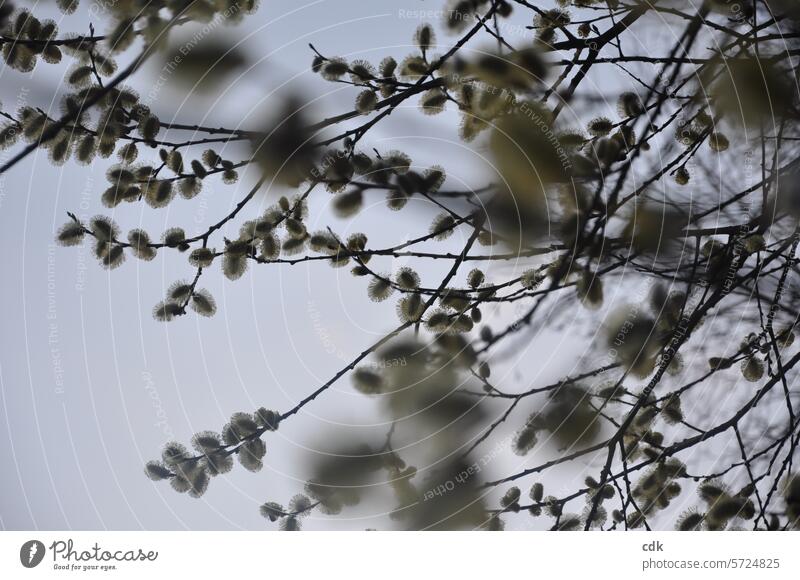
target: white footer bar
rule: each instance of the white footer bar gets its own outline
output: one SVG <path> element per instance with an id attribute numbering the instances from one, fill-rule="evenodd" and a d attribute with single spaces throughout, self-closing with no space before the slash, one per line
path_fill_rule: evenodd
<path id="1" fill-rule="evenodd" d="M 800 578 L 800 532 L 664 532 L 589 533 L 577 532 L 439 532 L 413 533 L 377 532 L 51 532 L 0 532 L 0 579 L 33 578 L 202 579 L 215 577 L 272 579 L 309 578 L 360 580 L 408 580 L 524 579 L 561 577 L 592 578 L 752 578 L 765 579 Z"/>

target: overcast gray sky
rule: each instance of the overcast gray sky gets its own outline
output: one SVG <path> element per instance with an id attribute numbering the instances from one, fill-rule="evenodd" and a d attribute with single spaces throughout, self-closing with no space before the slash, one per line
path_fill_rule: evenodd
<path id="1" fill-rule="evenodd" d="M 343 426 L 357 436 L 376 430 L 374 403 L 355 392 L 347 379 L 268 438 L 264 471 L 254 475 L 240 468 L 214 481 L 201 500 L 174 493 L 167 485 L 150 483 L 141 472 L 146 460 L 158 457 L 163 443 L 173 438 L 186 443 L 197 430 L 219 429 L 232 412 L 264 406 L 284 411 L 319 385 L 395 324 L 394 305 L 367 302 L 364 281 L 320 264 L 260 267 L 232 284 L 215 267 L 201 281 L 218 298 L 218 315 L 210 320 L 189 315 L 168 325 L 154 321 L 150 312 L 172 282 L 193 275 L 184 257 L 165 253 L 149 264 L 131 259 L 112 273 L 99 267 L 88 248 L 59 248 L 51 240 L 69 210 L 84 218 L 108 211 L 100 205 L 107 163 L 54 167 L 40 151 L 0 178 L 0 227 L 2 282 L 0 286 L 0 436 L 7 440 L 0 448 L 0 527 L 6 529 L 265 529 L 256 507 L 265 500 L 286 501 L 301 488 L 307 472 L 302 458 L 331 424 Z M 390 54 L 398 58 L 409 52 L 412 34 L 422 20 L 416 11 L 441 10 L 444 1 L 270 0 L 238 27 L 219 29 L 240 43 L 253 68 L 229 79 L 209 95 L 184 101 L 179 92 L 165 86 L 150 105 L 163 119 L 211 125 L 236 125 L 247 110 L 252 118 L 279 95 L 294 92 L 320 99 L 316 106 L 321 115 L 351 110 L 356 90 L 325 82 L 307 71 L 311 58 L 308 41 L 326 54 L 377 61 Z M 480 147 L 468 148 L 458 139 L 455 113 L 432 118 L 402 108 L 370 132 L 369 146 L 409 150 L 420 166 L 445 165 L 453 188 L 486 183 Z M 155 234 L 177 224 L 190 233 L 202 231 L 229 211 L 253 181 L 246 176 L 234 187 L 208 179 L 201 197 L 191 202 L 179 200 L 163 211 L 132 205 L 112 214 L 124 230 L 142 226 Z M 539 384 L 569 372 L 586 346 L 569 333 L 527 335 L 497 380 L 516 386 Z M 374 248 L 425 232 L 433 211 L 420 205 L 401 215 L 384 210 L 382 196 L 376 193 L 375 204 L 350 224 L 330 218 L 325 194 L 313 196 L 311 225 L 335 223 L 342 234 L 365 229 Z M 31 76 L 0 68 L 0 98 L 9 110 L 24 105 L 57 108 L 52 98 L 66 67 L 40 64 Z M 59 19 L 61 32 L 87 32 L 88 1 L 76 14 L 62 19 L 46 2 L 39 13 Z M 152 63 L 130 84 L 148 96 L 160 71 Z M 499 473 L 511 473 L 523 460 L 504 452 L 490 466 Z M 508 39 L 523 45 L 531 36 L 520 27 L 528 21 L 513 20 Z M 364 529 L 365 520 L 347 518 L 358 513 L 341 515 L 334 527 Z M 583 479 L 583 472 L 559 471 L 565 489 Z M 630 78 L 597 78 L 605 87 L 627 85 Z M 324 520 L 309 520 L 308 529 L 330 527 Z M 422 275 L 436 275 L 441 265 L 424 267 Z M 510 526 L 533 525 L 531 520 L 514 519 Z M 99 31 L 106 30 L 103 18 L 91 19 Z M 566 324 L 581 312 L 566 314 Z M 524 461 L 537 462 L 536 452 Z"/>

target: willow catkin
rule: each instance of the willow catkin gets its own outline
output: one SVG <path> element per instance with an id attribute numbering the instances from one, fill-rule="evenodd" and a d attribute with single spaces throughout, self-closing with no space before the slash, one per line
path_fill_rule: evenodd
<path id="1" fill-rule="evenodd" d="M 110 241 L 115 240 L 119 233 L 119 229 L 115 222 L 106 216 L 98 215 L 90 219 L 89 228 L 97 239 L 100 241 Z"/>
<path id="2" fill-rule="evenodd" d="M 280 525 L 280 531 L 300 531 L 301 527 L 300 521 L 297 517 L 291 516 L 282 519 Z"/>
<path id="3" fill-rule="evenodd" d="M 568 130 L 558 134 L 558 140 L 561 146 L 567 149 L 573 150 L 577 150 L 584 146 L 587 140 L 584 134 L 579 130 Z"/>
<path id="4" fill-rule="evenodd" d="M 214 169 L 221 163 L 222 159 L 213 149 L 208 149 L 203 152 L 202 156 L 202 160 L 209 169 Z"/>
<path id="5" fill-rule="evenodd" d="M 447 94 L 440 89 L 436 88 L 428 91 L 423 94 L 420 100 L 420 110 L 427 115 L 436 115 L 444 111 L 448 98 Z"/>
<path id="6" fill-rule="evenodd" d="M 288 218 L 283 222 L 289 235 L 293 238 L 300 239 L 304 239 L 308 235 L 306 227 L 302 221 L 292 218 Z"/>
<path id="7" fill-rule="evenodd" d="M 358 213 L 361 209 L 363 205 L 363 190 L 359 189 L 352 189 L 354 190 L 342 193 L 335 196 L 332 203 L 332 208 L 334 212 L 338 217 L 343 218 L 350 217 Z"/>
<path id="8" fill-rule="evenodd" d="M 289 503 L 289 510 L 294 513 L 298 517 L 303 517 L 307 516 L 309 511 L 313 508 L 313 503 L 309 497 L 304 494 L 296 494 L 291 499 Z"/>
<path id="9" fill-rule="evenodd" d="M 364 367 L 359 367 L 353 371 L 351 378 L 354 388 L 364 394 L 377 394 L 382 392 L 384 388 L 384 379 L 379 373 L 372 369 Z"/>
<path id="10" fill-rule="evenodd" d="M 239 238 L 238 240 L 226 241 L 226 246 L 225 251 L 226 255 L 246 256 L 250 254 L 253 248 L 253 241 L 246 238 Z"/>
<path id="11" fill-rule="evenodd" d="M 21 126 L 16 123 L 9 123 L 3 125 L 0 129 L 0 151 L 7 149 L 15 145 L 18 140 L 22 130 Z"/>
<path id="12" fill-rule="evenodd" d="M 190 481 L 186 478 L 182 476 L 176 475 L 170 478 L 170 485 L 175 492 L 181 493 L 185 493 L 189 491 L 192 487 Z"/>
<path id="13" fill-rule="evenodd" d="M 59 47 L 53 44 L 46 45 L 41 53 L 41 56 L 44 61 L 49 64 L 56 64 L 60 63 L 63 57 L 61 50 Z"/>
<path id="14" fill-rule="evenodd" d="M 190 177 L 179 180 L 178 187 L 179 192 L 182 198 L 187 199 L 191 199 L 197 196 L 202 190 L 202 181 L 195 177 Z"/>
<path id="15" fill-rule="evenodd" d="M 259 247 L 260 251 L 260 258 L 266 260 L 275 260 L 280 256 L 281 246 L 278 236 L 274 233 L 269 233 L 263 237 Z"/>
<path id="16" fill-rule="evenodd" d="M 455 317 L 452 327 L 453 332 L 467 333 L 473 329 L 474 325 L 471 317 L 467 315 L 463 314 Z"/>
<path id="17" fill-rule="evenodd" d="M 190 442 L 192 446 L 198 453 L 206 453 L 218 450 L 222 447 L 222 443 L 220 435 L 212 431 L 207 430 L 194 434 Z"/>
<path id="18" fill-rule="evenodd" d="M 145 140 L 150 141 L 155 140 L 161 128 L 160 120 L 155 115 L 149 115 L 140 122 L 138 126 L 138 130 L 140 134 Z"/>
<path id="19" fill-rule="evenodd" d="M 148 234 L 144 230 L 138 229 L 133 229 L 128 234 L 128 241 L 131 246 L 131 250 L 136 258 L 146 261 L 149 261 L 155 258 L 157 252 L 156 249 L 150 246 L 150 239 Z"/>
<path id="20" fill-rule="evenodd" d="M 101 158 L 107 159 L 114 153 L 116 146 L 116 139 L 114 136 L 107 133 L 103 133 L 100 137 L 97 146 L 97 152 Z"/>
<path id="21" fill-rule="evenodd" d="M 66 14 L 73 14 L 77 9 L 79 5 L 79 0 L 56 0 L 56 4 L 61 11 Z"/>
<path id="22" fill-rule="evenodd" d="M 197 289 L 192 295 L 190 305 L 193 310 L 200 315 L 208 317 L 213 316 L 216 312 L 216 304 L 214 299 L 210 292 L 204 289 Z"/>
<path id="23" fill-rule="evenodd" d="M 411 322 L 418 322 L 423 314 L 424 305 L 420 294 L 414 294 L 405 296 L 398 301 L 396 308 L 398 317 L 401 321 L 406 323 Z"/>
<path id="24" fill-rule="evenodd" d="M 311 250 L 317 252 L 329 254 L 336 254 L 339 249 L 339 243 L 333 235 L 326 231 L 318 231 L 311 235 L 308 242 Z"/>
<path id="25" fill-rule="evenodd" d="M 543 498 L 544 488 L 542 483 L 538 482 L 532 485 L 529 495 L 531 499 L 535 502 L 540 503 Z"/>
<path id="26" fill-rule="evenodd" d="M 265 456 L 266 450 L 264 442 L 259 438 L 255 438 L 246 442 L 239 448 L 238 457 L 240 464 L 249 471 L 254 472 L 260 471 L 263 466 L 262 458 Z"/>
<path id="27" fill-rule="evenodd" d="M 418 273 L 409 267 L 401 267 L 395 275 L 395 283 L 401 288 L 405 290 L 415 290 L 419 287 L 420 279 Z"/>
<path id="28" fill-rule="evenodd" d="M 189 484 L 188 494 L 192 497 L 201 497 L 207 489 L 209 481 L 209 477 L 208 473 L 202 465 L 198 462 L 191 462 L 195 465 L 193 470 L 191 471 L 187 480 Z"/>
<path id="29" fill-rule="evenodd" d="M 100 76 L 109 77 L 113 75 L 117 70 L 117 64 L 115 60 L 109 56 L 105 55 L 98 51 L 95 51 L 94 56 L 95 65 Z"/>
<path id="30" fill-rule="evenodd" d="M 372 64 L 367 61 L 359 59 L 352 62 L 349 67 L 350 77 L 352 82 L 357 85 L 363 85 L 376 78 L 376 72 Z"/>
<path id="31" fill-rule="evenodd" d="M 270 215 L 266 215 L 255 221 L 255 226 L 253 232 L 253 237 L 263 239 L 272 234 L 275 227 L 276 221 Z"/>
<path id="32" fill-rule="evenodd" d="M 402 174 L 408 171 L 412 162 L 411 158 L 404 152 L 397 150 L 391 150 L 384 155 L 384 160 L 389 168 L 396 174 Z"/>
<path id="33" fill-rule="evenodd" d="M 136 37 L 136 32 L 134 26 L 134 21 L 130 19 L 121 19 L 118 23 L 112 30 L 106 40 L 106 45 L 112 53 L 121 53 L 128 49 L 132 44 Z"/>
<path id="34" fill-rule="evenodd" d="M 468 273 L 467 280 L 468 285 L 472 288 L 475 289 L 482 285 L 485 279 L 485 275 L 481 269 L 475 268 Z"/>
<path id="35" fill-rule="evenodd" d="M 423 175 L 422 186 L 422 192 L 425 193 L 430 194 L 438 192 L 441 187 L 444 183 L 446 178 L 446 172 L 441 166 L 435 165 L 426 170 Z"/>
<path id="36" fill-rule="evenodd" d="M 434 236 L 435 239 L 441 241 L 446 239 L 452 235 L 455 224 L 455 220 L 453 216 L 448 213 L 442 213 L 435 217 L 429 229 L 430 233 Z"/>
<path id="37" fill-rule="evenodd" d="M 219 450 L 205 453 L 204 462 L 206 468 L 211 476 L 214 476 L 226 473 L 232 470 L 234 462 L 232 457 L 222 448 Z"/>
<path id="38" fill-rule="evenodd" d="M 417 80 L 428 72 L 428 65 L 423 58 L 417 55 L 409 55 L 401 62 L 398 68 L 398 76 L 403 80 L 407 82 L 413 82 Z"/>
<path id="39" fill-rule="evenodd" d="M 80 245 L 84 239 L 85 233 L 83 226 L 79 222 L 73 221 L 69 221 L 62 226 L 59 230 L 56 237 L 59 244 L 63 246 L 73 246 Z"/>
<path id="40" fill-rule="evenodd" d="M 114 269 L 120 266 L 124 261 L 125 255 L 123 246 L 116 244 L 112 244 L 105 242 L 103 242 L 104 249 L 100 258 L 100 262 L 102 266 L 108 269 Z"/>
<path id="41" fill-rule="evenodd" d="M 463 115 L 459 127 L 459 136 L 463 141 L 468 142 L 474 141 L 479 134 L 490 126 L 485 120 L 473 115 Z"/>
<path id="42" fill-rule="evenodd" d="M 687 185 L 690 180 L 690 174 L 688 169 L 684 166 L 678 168 L 675 172 L 674 177 L 675 181 L 680 185 Z"/>
<path id="43" fill-rule="evenodd" d="M 371 300 L 378 302 L 385 300 L 392 294 L 394 290 L 388 278 L 383 276 L 381 277 L 373 277 L 368 286 L 368 295 Z"/>
<path id="44" fill-rule="evenodd" d="M 357 152 L 352 155 L 350 159 L 354 172 L 363 175 L 369 173 L 372 168 L 372 160 L 368 155 L 362 152 Z"/>
<path id="45" fill-rule="evenodd" d="M 22 127 L 24 138 L 30 142 L 34 142 L 39 141 L 47 126 L 49 120 L 47 116 L 30 107 L 22 107 L 18 113 Z"/>
<path id="46" fill-rule="evenodd" d="M 383 99 L 387 99 L 397 92 L 398 89 L 397 84 L 397 78 L 392 74 L 396 67 L 396 61 L 390 57 L 381 62 L 381 70 L 384 81 L 380 85 L 380 93 Z M 387 71 L 391 70 L 392 72 L 388 74 L 383 74 L 383 71 Z"/>
<path id="47" fill-rule="evenodd" d="M 244 255 L 226 253 L 223 257 L 222 266 L 223 274 L 230 280 L 236 280 L 242 277 L 248 267 L 247 257 Z"/>
<path id="48" fill-rule="evenodd" d="M 441 309 L 436 309 L 431 312 L 426 321 L 426 327 L 432 332 L 438 333 L 447 331 L 450 326 L 450 315 L 445 311 Z"/>
<path id="49" fill-rule="evenodd" d="M 207 175 L 207 171 L 203 165 L 199 160 L 193 160 L 190 162 L 190 166 L 195 176 L 201 179 L 205 178 Z"/>
<path id="50" fill-rule="evenodd" d="M 130 168 L 123 166 L 112 166 L 107 170 L 106 175 L 108 181 L 113 185 L 127 185 L 131 183 L 135 180 L 136 176 Z"/>
<path id="51" fill-rule="evenodd" d="M 145 472 L 148 478 L 154 481 L 164 480 L 172 476 L 172 472 L 161 462 L 155 461 L 148 461 L 145 466 Z"/>
<path id="52" fill-rule="evenodd" d="M 387 194 L 386 200 L 387 206 L 390 210 L 399 211 L 403 209 L 407 205 L 409 198 L 409 196 L 399 190 L 390 190 Z"/>
<path id="53" fill-rule="evenodd" d="M 407 171 L 409 172 L 397 176 L 396 183 L 398 190 L 402 192 L 405 196 L 409 197 L 418 192 L 422 191 L 422 183 L 423 179 L 421 175 L 414 171 Z"/>
<path id="54" fill-rule="evenodd" d="M 587 128 L 590 134 L 595 137 L 601 137 L 609 134 L 613 128 L 612 122 L 606 117 L 598 117 L 588 122 Z"/>
<path id="55" fill-rule="evenodd" d="M 174 248 L 184 251 L 190 247 L 185 243 L 186 237 L 185 231 L 181 228 L 177 227 L 173 227 L 166 230 L 162 235 L 162 241 L 167 247 Z"/>
<path id="56" fill-rule="evenodd" d="M 395 73 L 397 67 L 397 63 L 395 59 L 390 56 L 386 56 L 381 62 L 379 66 L 379 70 L 381 77 L 387 79 L 391 79 Z"/>
<path id="57" fill-rule="evenodd" d="M 538 441 L 536 428 L 534 426 L 535 415 L 532 415 L 521 429 L 520 429 L 515 433 L 512 445 L 513 451 L 518 455 L 525 455 L 536 445 Z"/>
<path id="58" fill-rule="evenodd" d="M 92 135 L 86 135 L 79 140 L 78 145 L 76 149 L 75 156 L 78 162 L 83 165 L 91 163 L 97 151 L 97 139 Z"/>
<path id="59" fill-rule="evenodd" d="M 307 239 L 306 237 L 287 237 L 281 245 L 281 250 L 285 255 L 290 256 L 297 255 L 305 250 Z"/>
<path id="60" fill-rule="evenodd" d="M 323 78 L 329 81 L 335 81 L 341 79 L 348 71 L 348 65 L 346 59 L 335 57 L 327 60 L 320 68 L 320 73 Z"/>
<path id="61" fill-rule="evenodd" d="M 703 482 L 698 486 L 697 491 L 699 496 L 708 503 L 712 503 L 727 493 L 727 488 L 717 480 L 711 479 Z"/>
<path id="62" fill-rule="evenodd" d="M 418 48 L 424 53 L 428 51 L 436 42 L 434 30 L 429 24 L 423 22 L 416 30 L 414 36 L 414 41 Z"/>
<path id="63" fill-rule="evenodd" d="M 80 65 L 75 67 L 68 73 L 67 82 L 74 87 L 83 87 L 90 83 L 93 72 L 91 66 L 85 65 Z"/>
<path id="64" fill-rule="evenodd" d="M 237 171 L 233 169 L 226 169 L 222 174 L 222 179 L 224 183 L 228 185 L 234 184 L 239 180 L 239 175 Z"/>
<path id="65" fill-rule="evenodd" d="M 667 400 L 662 407 L 661 412 L 666 422 L 673 425 L 680 423 L 683 419 L 683 412 L 682 412 L 680 396 L 676 394 L 672 394 Z"/>
<path id="66" fill-rule="evenodd" d="M 757 382 L 763 377 L 765 370 L 765 366 L 763 361 L 754 354 L 742 362 L 741 367 L 742 376 L 749 382 Z"/>
<path id="67" fill-rule="evenodd" d="M 259 511 L 262 516 L 272 522 L 274 522 L 286 515 L 283 507 L 281 504 L 274 502 L 266 502 L 260 506 Z"/>
<path id="68" fill-rule="evenodd" d="M 323 174 L 326 188 L 329 192 L 336 193 L 343 191 L 345 187 L 349 184 L 355 172 L 355 168 L 348 155 L 345 151 L 337 150 L 332 150 L 323 157 L 322 162 L 324 166 Z"/>
<path id="69" fill-rule="evenodd" d="M 675 529 L 679 531 L 697 531 L 701 529 L 704 519 L 704 515 L 694 510 L 686 510 L 679 518 L 676 524 Z"/>
<path id="70" fill-rule="evenodd" d="M 604 296 L 603 291 L 603 284 L 601 279 L 594 273 L 586 270 L 576 283 L 576 288 L 578 295 L 586 307 L 592 309 L 597 309 L 602 305 Z"/>
<path id="71" fill-rule="evenodd" d="M 150 207 L 157 208 L 162 208 L 168 205 L 174 197 L 175 193 L 173 186 L 173 182 L 168 180 L 152 180 L 147 183 L 145 190 L 145 200 Z"/>
<path id="72" fill-rule="evenodd" d="M 357 232 L 352 234 L 347 238 L 346 243 L 347 248 L 352 252 L 361 252 L 365 250 L 368 238 L 364 233 Z M 370 256 L 364 256 L 364 258 L 368 258 Z"/>
<path id="73" fill-rule="evenodd" d="M 617 106 L 618 112 L 621 117 L 636 117 L 643 114 L 645 111 L 644 105 L 638 95 L 633 92 L 623 92 L 618 99 Z"/>
<path id="74" fill-rule="evenodd" d="M 184 461 L 189 456 L 186 448 L 183 444 L 173 441 L 165 443 L 162 453 L 162 459 L 166 465 L 172 467 Z"/>
<path id="75" fill-rule="evenodd" d="M 213 249 L 205 247 L 193 249 L 189 256 L 188 260 L 191 265 L 198 268 L 204 268 L 208 267 L 212 264 L 215 257 L 215 253 Z"/>
<path id="76" fill-rule="evenodd" d="M 446 288 L 441 294 L 439 298 L 439 303 L 443 308 L 453 310 L 460 313 L 464 311 L 469 306 L 470 302 L 468 295 L 456 289 L 450 288 Z"/>
<path id="77" fill-rule="evenodd" d="M 604 526 L 608 518 L 607 510 L 602 506 L 597 506 L 594 510 L 592 505 L 586 505 L 583 511 L 579 521 L 584 522 L 588 525 L 589 529 L 596 529 Z M 579 527 L 576 529 L 580 529 L 580 525 Z"/>
<path id="78" fill-rule="evenodd" d="M 170 300 L 180 303 L 185 303 L 189 298 L 193 291 L 193 287 L 191 283 L 184 281 L 176 281 L 168 288 L 167 295 Z"/>
<path id="79" fill-rule="evenodd" d="M 509 488 L 506 492 L 501 498 L 499 503 L 503 508 L 507 508 L 513 505 L 518 503 L 521 496 L 521 490 L 516 486 L 512 486 L 514 487 Z"/>
<path id="80" fill-rule="evenodd" d="M 708 140 L 709 146 L 713 151 L 718 153 L 723 152 L 729 149 L 730 143 L 727 137 L 723 134 L 716 132 L 712 132 L 709 136 Z"/>
<path id="81" fill-rule="evenodd" d="M 233 444 L 246 439 L 255 434 L 258 429 L 258 424 L 252 414 L 244 412 L 237 412 L 232 414 L 230 421 L 223 433 L 223 437 L 228 444 Z"/>
<path id="82" fill-rule="evenodd" d="M 68 160 L 72 153 L 72 143 L 69 134 L 61 134 L 60 136 L 49 143 L 49 158 L 52 164 L 56 166 L 61 166 Z"/>
<path id="83" fill-rule="evenodd" d="M 166 167 L 170 169 L 173 173 L 178 174 L 183 173 L 184 166 L 182 154 L 177 150 L 171 150 L 166 156 L 165 163 Z"/>
<path id="84" fill-rule="evenodd" d="M 376 109 L 378 102 L 378 97 L 375 91 L 369 90 L 365 90 L 358 94 L 356 98 L 355 107 L 358 112 L 363 115 L 367 115 Z"/>
<path id="85" fill-rule="evenodd" d="M 668 365 L 666 369 L 667 374 L 671 376 L 679 376 L 683 371 L 685 366 L 683 356 L 681 353 L 674 353 L 674 354 Z"/>

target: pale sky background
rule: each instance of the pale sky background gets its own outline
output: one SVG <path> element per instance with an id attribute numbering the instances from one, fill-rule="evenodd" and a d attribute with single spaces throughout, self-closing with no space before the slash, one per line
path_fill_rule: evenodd
<path id="1" fill-rule="evenodd" d="M 0 178 L 0 230 L 2 283 L 0 287 L 0 437 L 6 440 L 0 447 L 0 529 L 271 529 L 256 508 L 266 500 L 285 502 L 303 487 L 309 450 L 331 424 L 343 425 L 357 437 L 386 430 L 386 426 L 369 427 L 376 416 L 374 402 L 354 392 L 347 378 L 268 438 L 264 470 L 254 475 L 237 466 L 230 474 L 214 479 L 201 500 L 175 493 L 166 483 L 152 483 L 142 474 L 145 461 L 159 457 L 162 445 L 172 438 L 187 444 L 193 432 L 220 429 L 232 412 L 263 407 L 284 411 L 323 382 L 396 323 L 393 301 L 375 305 L 366 299 L 365 281 L 320 264 L 252 268 L 241 280 L 229 283 L 215 266 L 201 280 L 217 298 L 218 314 L 210 320 L 190 315 L 167 325 L 154 320 L 150 312 L 172 282 L 194 274 L 184 257 L 168 251 L 149 264 L 129 257 L 124 265 L 110 273 L 99 267 L 89 248 L 57 248 L 51 240 L 69 210 L 87 219 L 97 213 L 113 215 L 124 231 L 142 225 L 156 237 L 168 226 L 181 225 L 192 235 L 225 215 L 249 187 L 248 175 L 234 187 L 209 178 L 201 196 L 190 203 L 179 199 L 164 210 L 126 204 L 111 213 L 100 205 L 107 163 L 54 167 L 40 151 Z M 210 96 L 181 101 L 180 94 L 165 87 L 151 107 L 165 120 L 227 126 L 273 102 L 275 89 L 323 97 L 317 105 L 321 115 L 351 110 L 356 88 L 327 83 L 308 71 L 312 55 L 308 41 L 325 54 L 380 61 L 386 55 L 403 58 L 422 19 L 405 17 L 413 10 L 441 10 L 443 1 L 268 0 L 238 27 L 220 30 L 240 42 L 254 69 L 229 79 Z M 420 166 L 445 165 L 451 188 L 486 184 L 480 153 L 459 141 L 455 114 L 432 118 L 402 108 L 370 132 L 369 147 L 407 149 Z M 572 332 L 534 334 L 518 340 L 514 359 L 492 377 L 510 390 L 544 384 L 571 371 L 588 344 Z M 434 212 L 420 205 L 399 214 L 384 210 L 382 194 L 353 224 L 331 218 L 324 205 L 330 198 L 320 190 L 311 203 L 311 226 L 333 224 L 339 233 L 366 230 L 372 247 L 382 247 L 425 232 Z M 31 76 L 0 67 L 0 99 L 10 111 L 27 104 L 47 109 L 66 67 L 39 64 Z M 503 451 L 488 467 L 498 477 L 543 461 L 546 448 L 521 459 Z M 307 529 L 367 527 L 354 511 L 332 520 L 308 518 Z M 87 32 L 87 1 L 77 14 L 60 20 L 60 32 Z M 606 67 L 603 79 L 588 79 L 587 87 L 629 86 L 630 79 Z M 576 488 L 586 474 L 580 469 L 563 469 L 555 493 Z M 160 70 L 151 63 L 131 84 L 146 96 Z M 541 524 L 522 516 L 508 518 L 512 530 Z M 517 28 L 507 34 L 511 44 L 525 45 L 530 35 Z M 562 315 L 567 328 L 586 313 L 578 309 Z M 422 269 L 424 281 L 441 275 L 441 264 Z M 107 30 L 103 18 L 91 19 L 99 32 Z M 61 18 L 48 4 L 39 14 Z M 514 264 L 503 264 L 503 276 L 512 271 Z M 657 42 L 651 27 L 645 42 Z M 613 94 L 605 113 L 614 114 Z M 473 46 L 491 47 L 487 39 Z"/>

